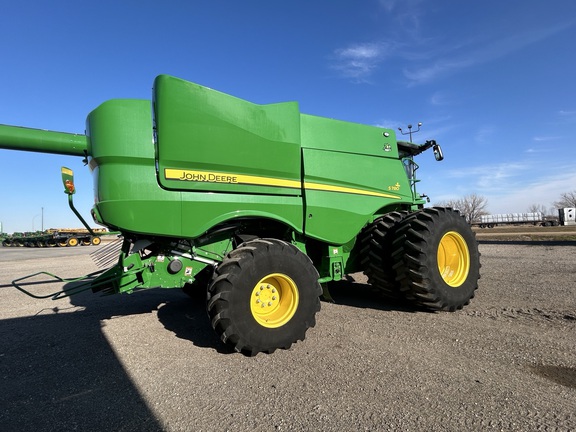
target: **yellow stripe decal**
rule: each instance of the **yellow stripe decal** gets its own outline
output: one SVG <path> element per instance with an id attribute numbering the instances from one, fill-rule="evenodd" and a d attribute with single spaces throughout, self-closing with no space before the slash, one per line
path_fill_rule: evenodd
<path id="1" fill-rule="evenodd" d="M 228 174 L 213 172 L 192 170 L 172 169 L 166 168 L 164 171 L 167 180 L 234 184 L 243 184 L 265 186 L 271 186 L 301 189 L 301 185 L 300 181 L 288 180 L 274 178 L 236 174 Z M 338 186 L 333 186 L 324 184 L 305 182 L 304 187 L 309 190 L 336 192 L 378 197 L 394 199 L 402 199 L 396 195 Z"/>
<path id="2" fill-rule="evenodd" d="M 304 184 L 306 189 L 324 191 L 328 191 L 346 193 L 354 194 L 387 198 L 394 199 L 401 199 L 399 196 L 385 193 L 375 192 L 359 189 L 328 185 L 315 183 L 305 182 Z"/>

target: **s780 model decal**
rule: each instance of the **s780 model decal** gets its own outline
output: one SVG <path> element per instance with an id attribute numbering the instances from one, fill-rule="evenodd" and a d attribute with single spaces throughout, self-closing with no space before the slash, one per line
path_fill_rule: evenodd
<path id="1" fill-rule="evenodd" d="M 191 170 L 174 169 L 166 168 L 164 172 L 166 180 L 172 180 L 192 182 L 201 182 L 216 183 L 253 185 L 302 189 L 301 181 L 279 179 L 275 178 L 238 174 Z M 336 192 L 372 196 L 393 199 L 401 199 L 397 195 L 386 193 L 376 192 L 360 189 L 309 182 L 304 182 L 304 189 L 309 190 Z"/>

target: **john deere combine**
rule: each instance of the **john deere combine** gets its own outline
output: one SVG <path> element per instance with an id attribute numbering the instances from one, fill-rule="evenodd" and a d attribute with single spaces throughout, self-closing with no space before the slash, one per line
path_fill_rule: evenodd
<path id="1" fill-rule="evenodd" d="M 300 113 L 297 102 L 257 105 L 171 76 L 161 75 L 154 81 L 153 100 L 109 100 L 87 115 L 86 136 L 0 125 L 0 148 L 78 156 L 86 159 L 94 179 L 95 204 L 91 215 L 97 223 L 123 235 L 123 245 L 116 264 L 97 276 L 88 278 L 84 285 L 99 293 L 130 293 L 143 288 L 185 288 L 207 291 L 207 311 L 213 327 L 224 343 L 248 355 L 290 347 L 295 341 L 304 339 L 307 329 L 314 325 L 325 283 L 342 279 L 345 274 L 364 271 L 373 287 L 392 297 L 401 297 L 421 309 L 454 311 L 465 306 L 474 295 L 479 277 L 479 255 L 474 234 L 457 211 L 447 208 L 424 208 L 425 200 L 417 191 L 415 156 L 431 148 L 438 160 L 442 159 L 441 148 L 432 140 L 421 145 L 397 140 L 393 130 L 345 122 Z M 71 197 L 74 190 L 72 173 L 63 169 L 65 190 Z M 13 283 L 22 289 L 22 280 Z"/>

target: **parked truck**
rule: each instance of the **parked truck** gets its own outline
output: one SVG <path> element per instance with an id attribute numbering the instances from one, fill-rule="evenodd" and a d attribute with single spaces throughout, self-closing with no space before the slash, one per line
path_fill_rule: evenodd
<path id="1" fill-rule="evenodd" d="M 480 221 L 472 224 L 484 228 L 493 228 L 499 225 L 523 225 L 546 226 L 555 226 L 559 225 L 559 218 L 554 216 L 548 216 L 541 212 L 529 212 L 525 213 L 517 213 L 495 214 L 484 215 L 480 216 Z"/>
<path id="2" fill-rule="evenodd" d="M 576 225 L 576 208 L 563 208 L 558 210 L 558 216 L 550 215 L 546 215 L 542 212 L 513 213 L 484 215 L 480 216 L 480 220 L 471 224 L 477 226 L 481 228 L 493 228 L 499 225 L 512 225 L 519 226 L 523 225 L 544 226 L 559 226 Z"/>
<path id="3" fill-rule="evenodd" d="M 558 209 L 559 217 L 559 224 L 565 226 L 576 225 L 576 208 L 572 207 L 573 208 L 566 208 Z"/>
<path id="4" fill-rule="evenodd" d="M 440 207 L 425 208 L 425 196 L 417 191 L 415 156 L 431 148 L 437 160 L 443 159 L 441 147 L 432 139 L 422 144 L 398 140 L 393 130 L 335 120 L 301 113 L 296 102 L 259 105 L 164 74 L 155 78 L 152 100 L 109 100 L 87 115 L 86 136 L 0 125 L 0 148 L 84 157 L 94 177 L 95 203 L 90 214 L 97 223 L 123 235 L 123 245 L 116 264 L 101 273 L 89 275 L 83 285 L 53 294 L 54 299 L 85 288 L 100 293 L 131 293 L 144 288 L 189 288 L 206 292 L 206 307 L 212 327 L 224 343 L 247 356 L 289 347 L 314 326 L 322 293 L 328 298 L 327 282 L 341 280 L 346 274 L 364 271 L 373 287 L 386 295 L 401 298 L 418 308 L 434 311 L 454 311 L 468 304 L 477 289 L 480 265 L 478 248 L 474 233 L 458 211 Z M 75 191 L 73 173 L 65 167 L 62 180 L 73 211 L 72 195 Z M 12 282 L 18 289 L 41 298 L 30 290 L 25 277 Z"/>

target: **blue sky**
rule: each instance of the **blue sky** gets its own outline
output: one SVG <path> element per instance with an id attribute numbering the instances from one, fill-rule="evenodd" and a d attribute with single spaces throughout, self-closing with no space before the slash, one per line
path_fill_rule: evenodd
<path id="1" fill-rule="evenodd" d="M 576 190 L 576 3 L 572 0 L 516 0 L 456 1 L 440 0 L 224 1 L 76 1 L 24 2 L 3 2 L 0 18 L 0 123 L 83 134 L 86 115 L 99 104 L 111 98 L 150 98 L 153 78 L 164 72 L 261 104 L 297 100 L 303 113 L 392 128 L 423 122 L 422 130 L 414 140 L 436 139 L 443 146 L 445 161 L 436 163 L 430 151 L 418 157 L 421 190 L 436 202 L 475 193 L 486 196 L 490 213 L 525 212 L 532 203 L 549 207 L 564 192 Z M 0 219 L 6 232 L 40 229 L 43 209 L 45 228 L 81 226 L 68 208 L 60 181 L 59 166 L 66 165 L 76 171 L 76 204 L 87 219 L 93 199 L 91 174 L 79 158 L 0 150 Z"/>

